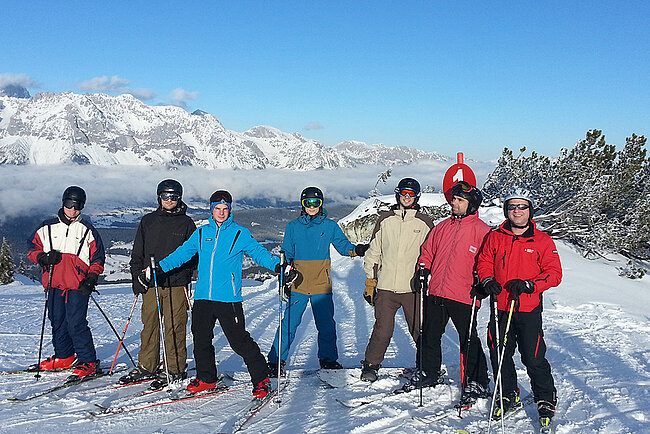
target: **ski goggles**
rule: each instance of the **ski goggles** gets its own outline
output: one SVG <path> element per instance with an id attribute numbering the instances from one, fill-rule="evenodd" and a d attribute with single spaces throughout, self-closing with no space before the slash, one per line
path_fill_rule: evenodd
<path id="1" fill-rule="evenodd" d="M 516 209 L 523 210 L 529 209 L 531 205 L 527 204 L 508 204 L 507 203 L 506 208 L 508 211 L 512 211 Z"/>
<path id="2" fill-rule="evenodd" d="M 459 181 L 454 187 L 454 188 L 458 188 L 462 190 L 464 192 L 468 193 L 473 191 L 475 187 L 474 187 L 467 182 L 465 181 Z"/>
<path id="3" fill-rule="evenodd" d="M 418 194 L 414 191 L 410 189 L 402 189 L 398 192 L 400 196 L 405 197 L 415 198 L 417 195 Z"/>
<path id="4" fill-rule="evenodd" d="M 80 201 L 73 199 L 67 199 L 63 201 L 63 206 L 66 208 L 71 209 L 73 208 L 77 210 L 82 210 L 84 206 L 83 205 Z"/>
<path id="5" fill-rule="evenodd" d="M 301 201 L 302 206 L 306 208 L 317 208 L 321 207 L 323 202 L 322 199 L 318 198 L 306 198 Z"/>
<path id="6" fill-rule="evenodd" d="M 159 195 L 159 198 L 163 201 L 177 201 L 179 200 L 181 196 L 176 193 L 172 193 L 164 192 Z"/>

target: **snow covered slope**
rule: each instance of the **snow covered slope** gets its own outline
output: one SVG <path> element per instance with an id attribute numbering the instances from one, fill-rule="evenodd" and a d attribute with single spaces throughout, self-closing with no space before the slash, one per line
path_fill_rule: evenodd
<path id="1" fill-rule="evenodd" d="M 544 319 L 549 358 L 559 393 L 557 433 L 633 433 L 648 432 L 650 408 L 650 319 L 646 311 L 650 303 L 650 278 L 634 281 L 618 277 L 616 267 L 624 264 L 621 259 L 586 261 L 571 247 L 559 242 L 559 250 L 564 269 L 564 283 L 545 294 Z M 424 408 L 418 408 L 418 395 L 402 395 L 353 409 L 346 408 L 335 401 L 386 392 L 399 386 L 401 379 L 393 374 L 397 368 L 414 366 L 415 351 L 402 317 L 398 315 L 394 338 L 387 352 L 381 379 L 372 385 L 355 383 L 345 388 L 325 388 L 313 371 L 318 367 L 315 329 L 310 312 L 306 312 L 296 338 L 289 360 L 290 379 L 280 407 L 273 403 L 266 413 L 250 421 L 244 433 L 449 433 L 461 428 L 473 433 L 484 430 L 488 402 L 481 403 L 462 420 L 450 417 L 425 427 L 411 418 L 415 415 L 428 415 L 450 407 L 458 396 L 458 341 L 452 326 L 443 340 L 443 362 L 447 367 L 450 384 L 424 392 Z M 96 410 L 94 404 L 115 405 L 128 392 L 107 389 L 83 390 L 116 381 L 116 377 L 105 378 L 25 403 L 13 403 L 4 400 L 20 391 L 37 390 L 62 380 L 61 373 L 55 378 L 45 377 L 37 383 L 30 375 L 0 375 L 0 431 L 12 433 L 71 432 L 219 432 L 229 416 L 248 400 L 250 388 L 215 398 L 174 404 L 102 419 L 92 418 L 87 411 Z M 43 301 L 40 285 L 24 281 L 0 287 L 0 370 L 15 369 L 36 362 Z M 358 368 L 373 325 L 373 311 L 362 298 L 364 276 L 361 259 L 342 257 L 331 251 L 340 361 L 345 367 Z M 270 280 L 261 285 L 248 280 L 244 289 L 248 329 L 265 354 L 271 345 L 277 323 L 277 282 Z M 133 299 L 129 285 L 105 285 L 96 297 L 118 330 L 122 330 Z M 95 307 L 90 305 L 89 318 L 100 358 L 110 365 L 116 348 L 116 338 Z M 245 373 L 243 361 L 232 351 L 218 330 L 215 339 L 219 370 Z M 506 422 L 507 432 L 534 432 L 536 410 L 532 407 L 528 407 Z M 137 313 L 125 337 L 132 354 L 137 352 L 141 325 Z M 530 394 L 530 386 L 523 367 L 516 358 L 522 397 Z M 479 333 L 484 344 L 488 311 L 484 308 L 479 311 Z M 49 355 L 53 352 L 47 335 L 44 354 Z M 122 353 L 117 361 L 126 365 L 128 358 Z M 188 342 L 190 358 L 193 349 L 189 334 Z M 492 432 L 501 432 L 496 425 Z"/>

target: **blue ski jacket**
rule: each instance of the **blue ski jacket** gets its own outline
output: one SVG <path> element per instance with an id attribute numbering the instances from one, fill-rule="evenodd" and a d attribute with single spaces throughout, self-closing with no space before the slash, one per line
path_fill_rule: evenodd
<path id="1" fill-rule="evenodd" d="M 226 221 L 219 227 L 211 217 L 208 223 L 196 229 L 189 238 L 173 252 L 159 262 L 162 271 L 166 272 L 179 266 L 188 261 L 197 253 L 199 258 L 197 279 L 194 299 L 224 302 L 242 302 L 241 292 L 243 253 L 247 254 L 258 264 L 273 271 L 279 262 L 279 258 L 274 256 L 254 239 L 248 229 L 235 223 L 231 214 Z"/>

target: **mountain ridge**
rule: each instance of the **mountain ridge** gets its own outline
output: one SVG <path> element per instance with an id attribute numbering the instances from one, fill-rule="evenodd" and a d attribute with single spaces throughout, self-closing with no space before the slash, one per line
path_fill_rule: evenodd
<path id="1" fill-rule="evenodd" d="M 449 157 L 404 146 L 390 147 L 380 144 L 369 145 L 362 142 L 347 141 L 331 147 L 297 133 L 288 133 L 269 126 L 256 126 L 242 133 L 226 129 L 214 115 L 198 110 L 190 113 L 178 106 L 150 106 L 129 94 L 114 96 L 98 93 L 88 94 L 41 92 L 29 98 L 22 98 L 0 95 L 0 164 L 25 165 L 70 164 L 107 166 L 126 165 L 196 166 L 211 169 L 256 169 L 275 168 L 299 170 L 331 169 L 369 164 L 400 165 L 423 159 L 447 161 Z"/>

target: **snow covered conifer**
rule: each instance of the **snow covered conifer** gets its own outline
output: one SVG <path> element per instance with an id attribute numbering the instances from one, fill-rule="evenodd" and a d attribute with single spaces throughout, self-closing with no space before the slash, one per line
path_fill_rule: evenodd
<path id="1" fill-rule="evenodd" d="M 3 241 L 0 250 L 0 284 L 6 284 L 10 283 L 14 281 L 14 269 L 13 260 L 11 250 L 6 238 L 3 237 Z"/>

